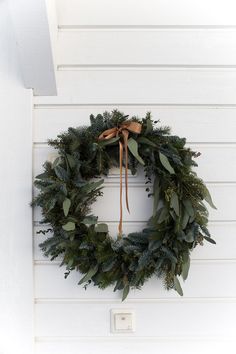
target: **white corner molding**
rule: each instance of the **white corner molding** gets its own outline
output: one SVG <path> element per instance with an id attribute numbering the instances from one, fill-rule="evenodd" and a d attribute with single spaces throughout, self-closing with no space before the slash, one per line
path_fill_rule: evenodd
<path id="1" fill-rule="evenodd" d="M 56 95 L 57 91 L 56 82 L 56 70 L 54 50 L 56 31 L 57 27 L 56 22 L 56 12 L 54 4 L 54 0 L 8 0 L 9 4 L 10 12 L 17 43 L 19 55 L 19 59 L 25 87 L 33 89 L 34 95 L 48 95 L 46 96 Z"/>

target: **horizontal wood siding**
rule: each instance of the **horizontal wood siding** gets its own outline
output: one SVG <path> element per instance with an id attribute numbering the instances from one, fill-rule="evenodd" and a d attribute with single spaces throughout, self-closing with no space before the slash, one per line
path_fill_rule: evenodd
<path id="1" fill-rule="evenodd" d="M 165 292 L 160 281 L 153 278 L 139 291 L 132 291 L 126 303 L 120 303 L 120 294 L 109 289 L 101 291 L 92 286 L 85 290 L 77 285 L 81 275 L 75 272 L 65 280 L 63 275 L 65 268 L 59 268 L 60 258 L 52 263 L 39 251 L 39 245 L 46 237 L 37 233 L 41 214 L 39 208 L 34 211 L 34 266 L 35 272 L 36 354 L 86 353 L 143 354 L 146 350 L 151 354 L 158 352 L 162 354 L 185 354 L 189 353 L 218 354 L 223 351 L 232 354 L 236 352 L 235 329 L 236 301 L 236 286 L 234 281 L 236 269 L 236 214 L 235 210 L 236 184 L 236 26 L 234 1 L 208 0 L 193 2 L 182 0 L 177 2 L 166 0 L 122 0 L 116 1 L 100 0 L 57 0 L 59 28 L 57 46 L 57 65 L 58 97 L 34 97 L 34 176 L 41 172 L 41 165 L 47 159 L 53 159 L 54 151 L 46 145 L 46 141 L 69 128 L 89 124 L 89 115 L 118 109 L 127 114 L 143 117 L 147 111 L 151 111 L 154 119 L 159 120 L 159 124 L 172 126 L 172 133 L 186 138 L 188 146 L 202 154 L 196 161 L 200 166 L 195 171 L 205 180 L 218 210 L 209 210 L 209 228 L 217 243 L 215 246 L 208 244 L 193 251 L 189 278 L 183 285 L 184 297 L 180 298 L 174 291 Z M 130 232 L 142 229 L 152 211 L 152 201 L 145 190 L 143 173 L 140 169 L 136 176 L 129 176 L 129 194 L 131 213 L 124 212 L 124 232 Z M 105 180 L 104 194 L 93 206 L 93 211 L 101 221 L 108 222 L 110 232 L 115 238 L 119 217 L 119 179 L 116 169 Z M 115 335 L 110 332 L 110 312 L 111 308 L 133 308 L 136 313 L 136 332 L 131 335 Z"/>

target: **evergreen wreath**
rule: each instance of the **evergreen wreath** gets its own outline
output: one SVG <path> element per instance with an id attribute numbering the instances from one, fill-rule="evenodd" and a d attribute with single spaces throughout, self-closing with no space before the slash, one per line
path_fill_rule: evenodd
<path id="1" fill-rule="evenodd" d="M 162 279 L 166 290 L 175 289 L 182 297 L 183 293 L 178 276 L 187 279 L 190 263 L 190 252 L 198 245 L 203 245 L 204 240 L 215 244 L 207 228 L 208 214 L 204 201 L 215 208 L 208 190 L 203 181 L 198 178 L 192 167 L 197 165 L 194 160 L 199 154 L 186 147 L 186 139 L 170 135 L 170 128 L 157 126 L 158 121 L 153 121 L 149 112 L 143 120 L 136 117 L 129 118 L 119 111 L 115 110 L 110 113 L 90 115 L 91 126 L 87 127 L 70 128 L 54 140 L 49 140 L 49 145 L 58 150 L 58 156 L 53 163 L 45 161 L 43 173 L 37 176 L 34 184 L 40 191 L 33 201 L 32 205 L 42 207 L 43 220 L 39 223 L 51 226 L 47 230 L 38 231 L 44 234 L 52 230 L 52 234 L 40 246 L 46 256 L 52 260 L 62 255 L 61 265 L 66 265 L 66 278 L 72 270 L 77 270 L 84 275 L 78 284 L 84 283 L 85 289 L 90 282 L 103 289 L 113 284 L 115 290 L 123 290 L 123 301 L 127 296 L 131 287 L 139 289 L 152 275 Z M 119 167 L 119 162 L 125 165 L 124 159 L 120 160 L 119 143 L 122 151 L 127 137 L 127 166 L 134 175 L 139 165 L 143 165 L 148 196 L 153 198 L 153 214 L 148 221 L 145 229 L 125 235 L 119 234 L 116 239 L 110 237 L 107 224 L 99 223 L 97 217 L 90 214 L 90 207 L 102 193 L 103 176 L 107 176 L 111 167 Z M 123 132 L 131 122 L 142 126 L 139 133 L 130 131 L 124 136 Z M 116 136 L 110 137 L 108 132 L 116 130 Z M 107 131 L 106 137 L 102 134 Z"/>

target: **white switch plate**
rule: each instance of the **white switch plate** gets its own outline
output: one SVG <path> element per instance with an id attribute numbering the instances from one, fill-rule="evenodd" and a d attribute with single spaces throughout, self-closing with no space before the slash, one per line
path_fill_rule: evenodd
<path id="1" fill-rule="evenodd" d="M 114 333 L 128 333 L 135 332 L 135 314 L 134 310 L 128 309 L 111 309 L 111 332 Z"/>

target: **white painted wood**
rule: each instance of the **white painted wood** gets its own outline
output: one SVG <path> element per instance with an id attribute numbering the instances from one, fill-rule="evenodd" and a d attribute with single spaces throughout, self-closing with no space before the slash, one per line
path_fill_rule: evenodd
<path id="1" fill-rule="evenodd" d="M 0 171 L 1 191 L 0 216 L 1 231 L 0 244 L 0 354 L 33 354 L 33 270 L 32 247 L 32 211 L 29 205 L 32 197 L 32 91 L 24 89 L 17 60 L 16 40 L 12 29 L 7 0 L 0 2 L 0 109 L 1 120 L 0 141 L 0 155 L 1 167 Z"/>
<path id="2" fill-rule="evenodd" d="M 218 144 L 201 144 L 195 145 L 191 144 L 190 147 L 193 151 L 200 152 L 201 156 L 195 159 L 195 161 L 198 165 L 198 167 L 194 169 L 198 174 L 203 179 L 208 182 L 236 182 L 236 164 L 232 163 L 232 161 L 236 161 L 236 145 Z M 34 174 L 36 175 L 41 173 L 43 169 L 42 166 L 44 162 L 50 158 L 51 154 L 55 153 L 55 150 L 45 144 L 41 145 L 37 144 L 34 148 Z M 130 178 L 130 183 L 141 183 L 145 182 L 144 174 L 140 172 L 135 178 L 132 174 L 129 178 Z M 115 181 L 119 183 L 119 171 L 116 176 L 116 179 L 112 178 L 111 182 L 114 183 Z M 220 166 L 224 166 L 224 168 L 220 168 Z M 217 155 L 217 159 L 215 158 Z"/>
<path id="3" fill-rule="evenodd" d="M 191 259 L 236 259 L 236 222 L 213 222 L 209 224 L 209 229 L 213 238 L 215 239 L 216 245 L 212 246 L 212 244 L 205 242 L 203 247 L 197 247 L 191 254 Z M 49 237 L 50 233 L 46 235 L 37 234 L 37 231 L 43 229 L 48 229 L 48 227 L 43 227 L 38 225 L 34 227 L 34 258 L 36 261 L 49 260 L 43 254 L 39 247 L 39 244 Z M 134 222 L 128 223 L 123 223 L 123 231 L 126 235 L 131 232 L 135 232 L 143 229 L 146 225 L 146 223 Z M 112 223 L 108 223 L 110 233 L 113 237 L 117 237 L 118 222 L 114 222 Z M 229 247 L 228 245 L 232 245 Z"/>
<path id="4" fill-rule="evenodd" d="M 51 299 L 52 307 L 56 299 L 62 299 L 62 301 L 70 301 L 69 299 L 87 300 L 92 299 L 96 301 L 107 299 L 108 304 L 110 300 L 118 300 L 119 304 L 121 301 L 121 292 L 113 292 L 113 287 L 100 291 L 91 284 L 85 291 L 82 286 L 77 285 L 82 276 L 77 272 L 72 272 L 70 276 L 65 280 L 64 275 L 65 268 L 59 268 L 59 263 L 52 264 L 41 261 L 36 264 L 35 268 L 37 283 L 36 281 L 35 296 L 39 299 Z M 187 298 L 202 298 L 204 303 L 207 297 L 214 298 L 220 297 L 229 298 L 236 297 L 236 285 L 233 280 L 236 269 L 236 261 L 218 260 L 192 260 L 189 276 L 186 282 L 182 282 L 184 294 L 183 301 Z M 163 287 L 162 281 L 154 277 L 144 285 L 142 290 L 132 290 L 129 295 L 128 302 L 144 299 L 144 303 L 150 299 L 164 299 L 175 298 L 180 301 L 179 295 L 174 291 L 166 291 Z M 64 305 L 68 310 L 70 307 L 70 303 Z M 137 324 L 141 325 L 138 320 Z"/>
<path id="5" fill-rule="evenodd" d="M 125 70 L 64 70 L 58 72 L 58 97 L 35 98 L 35 104 L 53 104 L 51 103 L 70 104 L 108 104 L 117 105 L 122 103 L 127 104 L 144 104 L 142 105 L 154 104 L 236 104 L 236 70 L 230 69 L 216 69 L 212 70 L 204 69 L 159 69 L 143 70 L 145 69 Z"/>
<path id="6" fill-rule="evenodd" d="M 135 310 L 137 319 L 142 319 L 137 326 L 136 331 L 133 335 L 134 337 L 145 336 L 164 336 L 168 333 L 169 336 L 176 336 L 180 335 L 191 336 L 218 336 L 222 337 L 227 336 L 234 336 L 235 332 L 234 326 L 236 313 L 236 302 L 199 302 L 195 301 L 187 303 L 180 302 L 165 302 L 157 304 L 154 307 L 152 303 L 137 304 L 133 303 L 131 307 Z M 89 334 L 91 336 L 110 336 L 109 311 L 113 306 L 110 304 L 70 304 L 69 306 L 64 304 L 36 304 L 36 336 L 85 336 Z M 118 308 L 125 308 L 131 304 L 120 303 L 115 305 Z M 150 326 L 150 318 L 156 319 L 157 322 Z M 183 305 L 186 310 L 183 312 Z M 161 317 L 161 321 L 157 320 Z"/>
<path id="7" fill-rule="evenodd" d="M 236 104 L 235 35 L 236 27 L 235 12 L 236 6 L 233 0 L 201 0 L 197 2 L 186 0 L 176 2 L 168 0 L 124 0 L 116 1 L 100 0 L 57 0 L 59 29 L 58 38 L 58 97 L 43 97 L 34 99 L 34 175 L 41 171 L 41 165 L 49 153 L 45 141 L 72 126 L 89 125 L 89 115 L 117 108 L 125 113 L 142 115 L 151 110 L 155 119 L 160 119 L 162 125 L 171 125 L 173 134 L 186 137 L 191 148 L 200 152 L 198 174 L 206 181 L 218 210 L 210 210 L 210 229 L 217 242 L 215 246 L 208 244 L 193 251 L 191 268 L 188 280 L 183 285 L 184 297 L 180 298 L 176 292 L 166 292 L 159 281 L 153 279 L 145 285 L 142 291 L 132 291 L 126 303 L 121 303 L 121 295 L 109 289 L 100 292 L 96 287 L 88 287 L 87 291 L 77 285 L 81 274 L 74 272 L 65 281 L 58 261 L 52 263 L 44 258 L 38 247 L 44 236 L 34 235 L 36 326 L 36 354 L 85 353 L 140 354 L 144 352 L 167 354 L 185 354 L 190 353 L 217 354 L 223 351 L 234 354 L 236 349 L 234 334 L 236 287 L 233 281 L 236 269 L 236 217 L 234 204 L 236 193 L 236 172 L 234 162 L 236 158 L 236 127 L 235 112 Z M 131 232 L 142 228 L 152 209 L 152 202 L 144 190 L 142 174 L 129 178 L 131 211 L 130 216 L 124 211 L 124 232 Z M 104 196 L 92 207 L 99 220 L 108 222 L 111 233 L 115 237 L 119 215 L 119 176 L 112 176 L 105 181 Z M 134 308 L 137 318 L 137 330 L 134 336 L 115 336 L 110 333 L 109 314 L 110 308 Z M 37 208 L 34 213 L 35 231 L 39 228 L 40 212 Z M 142 204 L 142 210 L 137 206 Z"/>
<path id="8" fill-rule="evenodd" d="M 137 337 L 132 338 L 121 337 L 116 338 L 112 337 L 99 339 L 95 338 L 73 338 L 69 339 L 61 338 L 50 339 L 46 338 L 41 341 L 36 341 L 36 354 L 63 354 L 67 353 L 74 354 L 78 354 L 78 346 L 83 354 L 99 353 L 108 354 L 112 353 L 115 354 L 142 354 L 146 352 L 150 354 L 155 354 L 158 352 L 162 354 L 167 354 L 171 353 L 180 354 L 199 354 L 200 352 L 203 354 L 222 354 L 222 352 L 227 352 L 227 354 L 234 354 L 236 349 L 236 342 L 232 339 L 215 337 L 208 339 L 203 338 L 189 339 L 188 337 L 182 338 L 173 338 L 167 337 L 159 339 L 155 337 L 153 338 L 142 338 L 138 339 Z"/>
<path id="9" fill-rule="evenodd" d="M 235 2 L 232 0 L 201 0 L 197 1 L 181 0 L 177 2 L 172 0 L 126 0 L 115 1 L 103 0 L 98 1 L 94 0 L 70 0 L 69 5 L 67 0 L 58 0 L 59 25 L 62 26 L 116 26 L 150 26 L 154 25 L 159 26 L 183 26 L 187 25 L 191 26 L 200 25 L 207 26 L 211 25 L 215 26 L 220 25 L 236 25 L 235 15 Z"/>
<path id="10" fill-rule="evenodd" d="M 68 66 L 88 67 L 99 66 L 103 67 L 116 66 L 120 67 L 125 66 L 205 66 L 213 67 L 218 66 L 236 65 L 236 29 L 178 29 L 138 30 L 134 31 L 125 29 L 117 30 L 62 30 L 59 32 L 58 45 L 58 62 L 59 67 Z"/>
<path id="11" fill-rule="evenodd" d="M 236 142 L 236 111 L 235 107 L 216 107 L 186 106 L 153 106 L 149 105 L 139 106 L 119 106 L 115 105 L 101 106 L 74 106 L 66 105 L 64 106 L 59 104 L 58 106 L 36 106 L 34 112 L 34 142 L 44 142 L 48 139 L 54 137 L 59 133 L 67 130 L 69 126 L 76 127 L 82 125 L 90 125 L 89 118 L 90 114 L 97 114 L 106 111 L 111 111 L 116 108 L 127 114 L 136 115 L 140 117 L 144 117 L 147 111 L 151 111 L 154 120 L 160 120 L 160 125 L 170 125 L 172 133 L 181 136 L 186 137 L 188 142 L 205 142 L 210 143 L 214 142 L 229 143 Z M 225 123 L 230 129 L 221 129 Z"/>
<path id="12" fill-rule="evenodd" d="M 35 95 L 55 95 L 57 91 L 56 86 L 55 70 L 54 59 L 52 49 L 51 37 L 48 16 L 52 17 L 53 16 L 51 12 L 48 14 L 47 10 L 52 9 L 51 5 L 47 7 L 45 0 L 8 0 L 10 7 L 12 19 L 18 46 L 19 57 L 21 65 L 21 71 L 23 75 L 25 87 L 33 89 Z M 53 0 L 49 0 L 50 3 Z"/>

